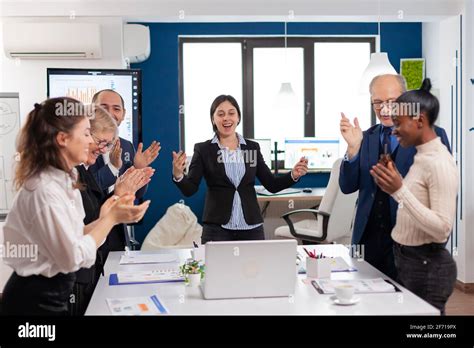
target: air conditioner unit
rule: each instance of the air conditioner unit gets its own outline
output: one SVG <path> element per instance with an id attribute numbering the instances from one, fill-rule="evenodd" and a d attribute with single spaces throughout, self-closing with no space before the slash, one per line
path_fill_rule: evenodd
<path id="1" fill-rule="evenodd" d="M 137 24 L 125 24 L 123 28 L 123 43 L 124 57 L 131 63 L 139 63 L 144 61 L 148 59 L 150 55 L 151 50 L 150 41 L 150 31 L 148 26 Z"/>
<path id="2" fill-rule="evenodd" d="M 64 23 L 30 23 L 6 22 L 3 28 L 3 40 L 5 53 L 9 58 L 36 59 L 97 59 L 102 57 L 100 25 L 93 23 L 76 23 L 72 22 Z"/>

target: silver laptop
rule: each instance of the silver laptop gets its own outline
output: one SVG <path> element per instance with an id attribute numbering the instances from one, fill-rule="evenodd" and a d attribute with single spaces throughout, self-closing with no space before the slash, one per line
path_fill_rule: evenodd
<path id="1" fill-rule="evenodd" d="M 205 299 L 241 298 L 272 297 L 289 296 L 294 294 L 296 278 L 295 258 L 297 245 L 296 240 L 271 240 L 267 241 L 210 242 L 205 244 L 205 275 L 202 287 Z"/>

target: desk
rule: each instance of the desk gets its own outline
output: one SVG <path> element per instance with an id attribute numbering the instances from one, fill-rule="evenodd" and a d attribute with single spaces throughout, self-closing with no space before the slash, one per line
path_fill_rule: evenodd
<path id="1" fill-rule="evenodd" d="M 266 196 L 268 195 L 258 195 L 257 193 L 257 198 L 258 202 L 263 202 L 286 201 L 290 200 L 301 201 L 313 201 L 317 203 L 321 200 L 324 195 L 326 188 L 311 188 L 313 192 L 309 193 L 300 192 L 289 194 Z M 256 185 L 255 188 L 262 188 L 263 186 Z M 298 187 L 294 189 L 299 189 Z M 303 190 L 303 188 L 300 189 Z"/>
<path id="2" fill-rule="evenodd" d="M 288 202 L 289 200 L 298 201 L 309 201 L 314 202 L 315 206 L 319 204 L 326 191 L 326 188 L 311 188 L 312 192 L 310 193 L 301 192 L 288 194 L 274 195 L 261 195 L 257 194 L 257 201 L 264 204 L 261 210 L 262 217 L 266 218 L 266 212 L 271 202 Z M 263 188 L 263 186 L 257 185 L 255 187 L 256 191 L 259 188 Z M 300 189 L 303 190 L 303 188 Z"/>
<path id="3" fill-rule="evenodd" d="M 333 304 L 328 295 L 319 294 L 311 285 L 301 282 L 307 275 L 297 275 L 294 297 L 211 300 L 204 300 L 200 288 L 190 288 L 181 283 L 170 283 L 131 285 L 108 286 L 109 273 L 120 271 L 146 270 L 157 269 L 159 264 L 149 265 L 119 265 L 119 260 L 122 252 L 110 252 L 104 271 L 106 275 L 101 277 L 97 285 L 85 315 L 111 315 L 106 302 L 106 298 L 119 298 L 149 296 L 157 294 L 167 307 L 171 315 L 440 315 L 438 310 L 415 295 L 397 284 L 402 291 L 395 293 L 360 294 L 361 300 L 358 304 L 351 306 L 340 306 Z M 359 272 L 332 273 L 332 279 L 358 279 L 383 277 L 387 278 L 369 264 L 349 257 L 349 250 L 342 245 L 318 245 L 308 247 L 329 256 L 342 256 L 348 264 L 357 268 Z M 180 260 L 184 260 L 190 256 L 190 249 L 159 250 L 158 253 L 177 253 Z M 169 267 L 171 264 L 160 264 Z"/>

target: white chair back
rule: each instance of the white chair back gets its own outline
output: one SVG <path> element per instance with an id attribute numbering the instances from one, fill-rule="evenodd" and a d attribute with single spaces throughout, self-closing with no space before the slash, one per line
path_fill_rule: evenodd
<path id="1" fill-rule="evenodd" d="M 334 184 L 330 181 L 334 179 L 335 184 L 335 197 L 333 198 L 328 226 L 327 242 L 332 242 L 343 237 L 351 237 L 352 233 L 352 222 L 358 195 L 358 191 L 351 194 L 345 194 L 340 190 L 339 183 L 339 175 L 342 159 L 338 159 L 333 166 L 331 173 L 331 177 L 328 186 Z"/>

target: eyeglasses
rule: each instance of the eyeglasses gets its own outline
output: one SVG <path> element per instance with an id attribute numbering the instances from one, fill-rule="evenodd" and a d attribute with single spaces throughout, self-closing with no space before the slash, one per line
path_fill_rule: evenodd
<path id="1" fill-rule="evenodd" d="M 99 139 L 96 137 L 91 133 L 91 135 L 94 140 L 94 141 L 99 148 L 99 149 L 103 149 L 106 148 L 108 152 L 109 151 L 110 151 L 114 145 L 114 142 L 107 142 L 107 140 L 103 140 Z"/>
<path id="2" fill-rule="evenodd" d="M 385 106 L 387 106 L 389 108 L 393 108 L 395 104 L 395 100 L 392 100 L 382 101 L 377 100 L 371 103 L 371 104 L 376 110 L 380 110 Z"/>

